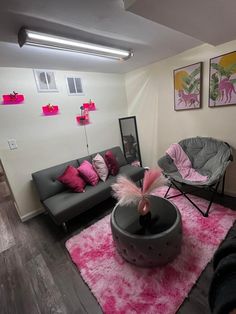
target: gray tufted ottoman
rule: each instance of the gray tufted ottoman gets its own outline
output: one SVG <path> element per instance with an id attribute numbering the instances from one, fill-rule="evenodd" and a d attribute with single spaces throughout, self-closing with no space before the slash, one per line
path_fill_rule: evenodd
<path id="1" fill-rule="evenodd" d="M 151 213 L 150 221 L 145 223 L 137 211 L 136 206 L 132 205 L 126 206 L 121 206 L 117 205 L 113 210 L 111 217 L 111 228 L 114 242 L 118 251 L 123 258 L 127 261 L 138 266 L 145 267 L 163 266 L 173 260 L 180 252 L 181 248 L 182 234 L 182 225 L 181 216 L 177 207 L 169 201 L 163 198 L 155 196 L 149 196 Z"/>

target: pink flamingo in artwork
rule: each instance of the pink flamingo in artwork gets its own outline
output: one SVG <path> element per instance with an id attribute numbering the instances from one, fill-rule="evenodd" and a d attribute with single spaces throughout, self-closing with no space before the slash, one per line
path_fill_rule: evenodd
<path id="1" fill-rule="evenodd" d="M 185 94 L 183 90 L 179 90 L 179 101 L 178 105 L 179 104 L 182 102 L 184 102 L 185 106 L 190 105 L 199 104 L 199 100 L 198 98 L 199 94 L 195 93 Z"/>
<path id="2" fill-rule="evenodd" d="M 219 87 L 220 99 L 223 103 L 223 100 L 225 103 L 228 102 L 230 103 L 232 98 L 232 93 L 233 91 L 236 95 L 236 92 L 233 84 L 227 77 L 219 82 Z M 225 101 L 224 99 L 225 97 Z"/>

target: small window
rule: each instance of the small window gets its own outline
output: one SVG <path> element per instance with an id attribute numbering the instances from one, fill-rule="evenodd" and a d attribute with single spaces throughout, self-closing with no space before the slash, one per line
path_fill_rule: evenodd
<path id="1" fill-rule="evenodd" d="M 81 78 L 77 77 L 67 77 L 67 81 L 68 91 L 69 95 L 84 95 L 82 84 Z"/>
<path id="2" fill-rule="evenodd" d="M 41 92 L 57 92 L 58 90 L 56 84 L 54 72 L 49 70 L 41 70 L 35 69 L 37 70 L 34 70 L 35 79 L 38 91 Z"/>

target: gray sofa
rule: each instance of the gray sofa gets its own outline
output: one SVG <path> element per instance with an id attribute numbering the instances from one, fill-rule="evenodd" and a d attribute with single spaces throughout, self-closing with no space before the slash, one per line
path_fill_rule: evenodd
<path id="1" fill-rule="evenodd" d="M 64 185 L 57 180 L 57 177 L 61 175 L 69 164 L 77 168 L 85 159 L 92 163 L 92 159 L 96 154 L 95 154 L 66 162 L 43 170 L 38 171 L 32 174 L 33 180 L 36 186 L 41 202 L 49 213 L 55 223 L 66 228 L 66 222 L 78 215 L 93 207 L 99 203 L 111 197 L 111 185 L 116 181 L 116 177 L 110 175 L 105 182 L 99 181 L 99 183 L 95 186 L 86 185 L 85 192 L 83 193 L 77 193 L 67 189 Z M 116 157 L 120 167 L 118 175 L 125 175 L 136 182 L 142 179 L 144 175 L 144 169 L 140 167 L 135 167 L 128 164 L 119 146 L 107 149 L 99 153 L 104 156 L 107 150 L 111 150 Z"/>

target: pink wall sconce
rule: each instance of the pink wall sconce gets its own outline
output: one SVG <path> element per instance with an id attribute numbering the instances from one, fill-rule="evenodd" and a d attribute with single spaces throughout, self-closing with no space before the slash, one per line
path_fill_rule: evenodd
<path id="1" fill-rule="evenodd" d="M 20 104 L 24 101 L 24 96 L 23 94 L 19 94 L 14 91 L 12 92 L 14 93 L 4 95 L 2 96 L 3 100 L 3 104 L 5 105 Z"/>
<path id="2" fill-rule="evenodd" d="M 95 111 L 96 109 L 95 103 L 91 101 L 91 100 L 90 98 L 90 102 L 86 103 L 83 104 L 83 108 L 86 109 L 88 109 L 88 111 Z"/>
<path id="3" fill-rule="evenodd" d="M 89 113 L 88 109 L 83 107 L 83 106 L 80 107 L 81 111 L 81 115 L 76 116 L 76 118 L 77 122 L 81 125 L 86 125 L 90 123 L 89 118 Z"/>
<path id="4" fill-rule="evenodd" d="M 42 110 L 44 115 L 48 116 L 49 115 L 57 115 L 59 113 L 59 109 L 58 106 L 50 104 L 49 104 L 45 106 L 42 106 Z"/>

